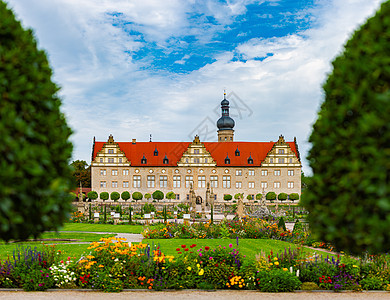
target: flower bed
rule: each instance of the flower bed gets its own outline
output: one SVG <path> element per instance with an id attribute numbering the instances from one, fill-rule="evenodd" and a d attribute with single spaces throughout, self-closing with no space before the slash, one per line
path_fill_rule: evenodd
<path id="1" fill-rule="evenodd" d="M 287 249 L 282 253 L 259 254 L 255 261 L 249 261 L 240 252 L 237 239 L 237 245 L 230 244 L 213 248 L 186 244 L 178 245 L 175 256 L 167 256 L 157 247 L 144 244 L 130 245 L 121 239 L 109 238 L 102 238 L 100 243 L 95 241 L 89 248 L 90 253 L 77 260 L 69 258 L 62 260 L 60 251 L 56 251 L 54 247 L 45 246 L 43 250 L 17 248 L 12 259 L 0 262 L 0 288 L 22 288 L 28 291 L 52 288 L 86 288 L 114 292 L 118 292 L 124 289 L 147 289 L 151 290 L 174 289 L 257 289 L 264 292 L 288 292 L 303 288 L 337 290 L 352 290 L 371 289 L 389 290 L 390 271 L 388 267 L 390 260 L 388 255 L 370 256 L 359 260 L 344 258 L 343 263 L 338 259 L 322 259 L 318 257 L 305 257 L 302 251 Z"/>

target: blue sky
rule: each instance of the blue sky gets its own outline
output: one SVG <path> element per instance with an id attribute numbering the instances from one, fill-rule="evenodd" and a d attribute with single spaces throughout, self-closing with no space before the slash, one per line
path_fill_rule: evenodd
<path id="1" fill-rule="evenodd" d="M 381 0 L 252 0 L 220 1 L 173 0 L 169 1 L 149 0 L 135 1 L 121 0 L 6 0 L 25 27 L 33 28 L 41 49 L 47 52 L 54 74 L 54 80 L 61 88 L 62 108 L 73 130 L 74 158 L 90 161 L 93 136 L 100 141 L 107 140 L 109 134 L 113 134 L 116 141 L 130 141 L 133 137 L 140 141 L 148 141 L 151 133 L 153 141 L 190 141 L 196 133 L 205 141 L 216 141 L 216 122 L 220 114 L 219 105 L 225 89 L 232 106 L 231 113 L 236 121 L 235 139 L 241 141 L 276 141 L 281 133 L 290 142 L 296 137 L 303 158 L 311 147 L 307 141 L 323 98 L 322 85 L 331 70 L 331 62 L 342 50 L 351 33 L 379 8 Z M 303 170 L 310 174 L 307 162 L 303 159 Z"/>

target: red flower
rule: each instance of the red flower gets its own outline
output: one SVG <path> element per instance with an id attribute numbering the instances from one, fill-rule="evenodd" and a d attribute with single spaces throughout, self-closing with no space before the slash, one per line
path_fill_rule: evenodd
<path id="1" fill-rule="evenodd" d="M 193 244 L 189 247 L 192 248 L 196 247 L 196 244 Z"/>
<path id="2" fill-rule="evenodd" d="M 211 248 L 209 246 L 205 246 L 205 250 L 207 251 Z"/>
<path id="3" fill-rule="evenodd" d="M 182 254 L 182 252 L 178 252 L 178 254 Z"/>
<path id="4" fill-rule="evenodd" d="M 180 248 L 176 248 L 176 251 L 180 251 Z"/>
<path id="5" fill-rule="evenodd" d="M 189 251 L 189 249 L 187 248 L 185 248 L 184 251 Z"/>
<path id="6" fill-rule="evenodd" d="M 181 245 L 182 248 L 186 248 L 186 245 Z"/>

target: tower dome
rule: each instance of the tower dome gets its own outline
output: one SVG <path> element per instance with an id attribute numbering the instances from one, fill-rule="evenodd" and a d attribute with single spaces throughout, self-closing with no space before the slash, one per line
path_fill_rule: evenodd
<path id="1" fill-rule="evenodd" d="M 229 116 L 229 102 L 226 98 L 226 93 L 224 93 L 224 98 L 221 102 L 221 104 L 222 116 L 218 119 L 217 123 L 218 131 L 218 141 L 222 142 L 223 141 L 233 141 L 233 136 L 235 123 L 233 119 Z"/>

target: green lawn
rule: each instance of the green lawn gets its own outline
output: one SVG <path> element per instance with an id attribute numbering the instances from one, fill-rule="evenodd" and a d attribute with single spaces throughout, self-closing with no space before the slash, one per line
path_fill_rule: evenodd
<path id="1" fill-rule="evenodd" d="M 201 247 L 208 246 L 212 248 L 218 247 L 220 245 L 224 247 L 229 247 L 229 244 L 232 244 L 232 249 L 237 248 L 236 239 L 156 239 L 152 240 L 144 238 L 143 243 L 149 243 L 149 245 L 158 245 L 163 253 L 167 255 L 174 255 L 177 253 L 176 248 L 180 248 L 182 244 L 188 247 L 193 244 L 197 245 L 194 249 L 198 249 Z M 263 251 L 268 255 L 271 251 L 275 254 L 291 247 L 291 249 L 295 249 L 297 245 L 282 241 L 267 239 L 240 239 L 239 242 L 238 248 L 242 254 L 246 256 L 249 260 L 254 260 L 256 255 Z M 323 257 L 330 256 L 327 252 L 317 251 L 303 247 L 303 251 L 311 255 L 315 252 Z"/>
<path id="2" fill-rule="evenodd" d="M 58 230 L 61 231 L 74 231 L 97 232 L 104 232 L 125 233 L 141 233 L 143 230 L 143 225 L 124 225 L 102 224 L 95 224 L 75 223 L 65 223 L 63 227 Z"/>

